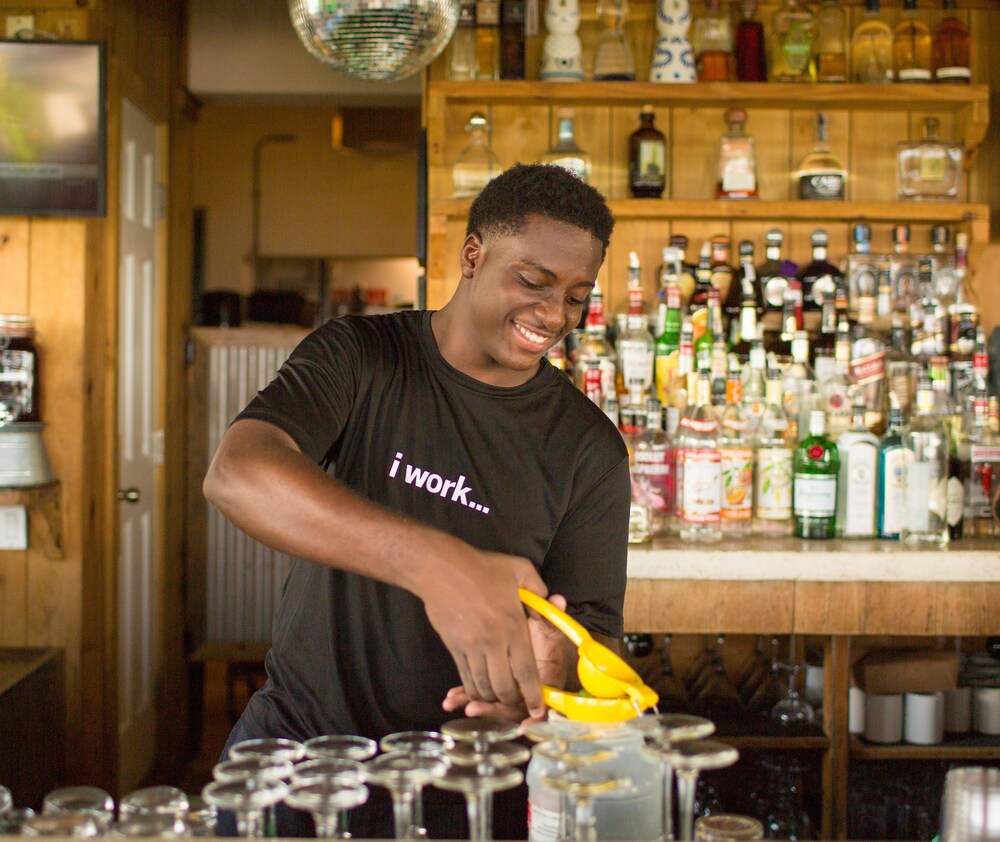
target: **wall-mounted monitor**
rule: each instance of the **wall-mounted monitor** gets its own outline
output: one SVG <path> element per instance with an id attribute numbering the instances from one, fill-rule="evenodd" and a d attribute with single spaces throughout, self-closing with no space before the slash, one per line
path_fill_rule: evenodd
<path id="1" fill-rule="evenodd" d="M 105 50 L 102 42 L 0 40 L 0 215 L 33 216 L 102 216 L 105 212 L 106 174 L 106 99 Z"/>

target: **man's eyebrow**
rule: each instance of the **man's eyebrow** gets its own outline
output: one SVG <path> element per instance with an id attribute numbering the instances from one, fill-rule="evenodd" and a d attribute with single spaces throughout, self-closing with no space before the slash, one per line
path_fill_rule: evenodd
<path id="1" fill-rule="evenodd" d="M 534 261 L 526 259 L 522 259 L 520 262 L 525 265 L 543 273 L 550 278 L 556 278 L 557 276 L 555 272 L 543 265 Z"/>

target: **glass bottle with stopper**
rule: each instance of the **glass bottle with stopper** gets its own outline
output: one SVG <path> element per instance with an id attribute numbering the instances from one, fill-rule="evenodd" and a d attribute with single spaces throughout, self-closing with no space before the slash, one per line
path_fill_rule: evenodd
<path id="1" fill-rule="evenodd" d="M 594 80 L 615 80 L 634 81 L 636 77 L 635 63 L 625 32 L 625 25 L 628 13 L 628 0 L 599 0 L 597 7 L 597 14 L 602 26 L 595 55 Z"/>
<path id="2" fill-rule="evenodd" d="M 842 161 L 832 150 L 827 140 L 828 118 L 821 112 L 816 113 L 816 141 L 812 151 L 802 159 L 796 174 L 798 185 L 798 198 L 805 200 L 843 200 L 845 196 L 846 178 L 846 169 Z"/>
<path id="3" fill-rule="evenodd" d="M 906 200 L 946 200 L 958 198 L 962 171 L 962 148 L 960 144 L 939 140 L 938 135 L 939 120 L 928 116 L 924 121 L 924 139 L 917 142 L 905 141 L 898 144 L 897 161 L 897 182 L 899 198 Z"/>
<path id="4" fill-rule="evenodd" d="M 459 153 L 452 168 L 453 182 L 453 195 L 457 198 L 473 197 L 478 194 L 492 178 L 500 172 L 501 167 L 497 157 L 489 147 L 489 122 L 481 112 L 474 112 L 469 117 L 466 128 L 469 138 L 467 146 Z"/>

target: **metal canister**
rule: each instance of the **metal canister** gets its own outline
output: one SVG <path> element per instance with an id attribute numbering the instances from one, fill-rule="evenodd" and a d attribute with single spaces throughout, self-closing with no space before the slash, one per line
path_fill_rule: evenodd
<path id="1" fill-rule="evenodd" d="M 36 422 L 40 420 L 39 405 L 39 364 L 35 338 L 34 318 L 24 315 L 0 314 L 0 424 L 11 422 Z"/>

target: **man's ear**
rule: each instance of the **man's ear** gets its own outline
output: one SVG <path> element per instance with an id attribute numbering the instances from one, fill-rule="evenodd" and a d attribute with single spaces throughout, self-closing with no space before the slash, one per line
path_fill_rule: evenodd
<path id="1" fill-rule="evenodd" d="M 476 266 L 481 258 L 483 245 L 482 239 L 479 234 L 474 232 L 467 236 L 460 252 L 460 264 L 461 272 L 463 277 L 471 278 Z"/>

